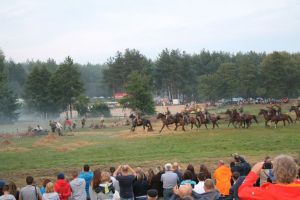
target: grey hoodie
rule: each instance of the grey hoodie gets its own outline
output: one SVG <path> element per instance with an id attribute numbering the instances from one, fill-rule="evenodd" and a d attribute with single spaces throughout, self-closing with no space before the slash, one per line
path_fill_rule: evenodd
<path id="1" fill-rule="evenodd" d="M 86 192 L 85 188 L 86 184 L 85 180 L 81 178 L 77 178 L 73 179 L 70 183 L 70 185 L 72 190 L 72 194 L 70 199 L 73 200 L 86 200 Z"/>
<path id="2" fill-rule="evenodd" d="M 193 191 L 192 196 L 195 198 L 193 199 L 200 200 L 218 200 L 220 198 L 220 194 L 219 191 L 215 190 L 212 191 L 199 194 Z"/>

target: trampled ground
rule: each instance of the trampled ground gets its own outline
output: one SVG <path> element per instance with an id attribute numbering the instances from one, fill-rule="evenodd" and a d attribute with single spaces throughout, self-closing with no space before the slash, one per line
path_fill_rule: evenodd
<path id="1" fill-rule="evenodd" d="M 154 123 L 154 132 L 144 132 L 140 126 L 135 133 L 129 132 L 129 127 L 125 127 L 90 130 L 86 129 L 73 132 L 72 136 L 59 137 L 55 135 L 51 135 L 42 137 L 32 137 L 4 139 L 0 139 L 0 178 L 17 181 L 18 185 L 24 185 L 25 175 L 33 175 L 39 180 L 45 177 L 54 178 L 58 172 L 63 171 L 69 176 L 71 170 L 80 170 L 83 164 L 87 163 L 91 165 L 93 169 L 100 167 L 106 169 L 111 166 L 128 163 L 134 166 L 140 166 L 146 168 L 162 165 L 166 162 L 171 162 L 176 161 L 181 163 L 183 167 L 189 163 L 194 163 L 197 169 L 202 162 L 208 165 L 213 169 L 217 160 L 222 159 L 229 162 L 230 154 L 237 152 L 246 156 L 250 162 L 254 162 L 262 160 L 267 155 L 274 155 L 285 153 L 298 157 L 300 153 L 300 130 L 300 123 L 285 127 L 281 125 L 276 129 L 272 128 L 264 128 L 261 118 L 259 126 L 255 124 L 249 129 L 240 129 L 228 128 L 226 123 L 222 123 L 219 129 L 211 130 L 213 129 L 205 130 L 202 126 L 201 130 L 191 131 L 189 127 L 187 132 L 164 130 L 162 134 L 158 133 L 161 124 L 159 121 Z"/>

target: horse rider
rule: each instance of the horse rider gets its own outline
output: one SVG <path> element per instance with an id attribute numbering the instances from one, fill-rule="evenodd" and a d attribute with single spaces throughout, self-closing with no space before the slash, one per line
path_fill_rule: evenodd
<path id="1" fill-rule="evenodd" d="M 243 111 L 243 106 L 241 104 L 238 109 L 239 113 L 240 116 L 243 117 L 245 116 L 244 109 Z"/>
<path id="2" fill-rule="evenodd" d="M 166 119 L 166 120 L 171 116 L 171 112 L 170 112 L 168 107 L 166 107 L 166 113 L 165 111 Z"/>
<path id="3" fill-rule="evenodd" d="M 204 115 L 204 119 L 207 120 L 208 118 L 208 116 L 209 114 L 206 106 L 204 106 L 203 108 L 202 106 L 202 111 Z"/>
<path id="4" fill-rule="evenodd" d="M 275 104 L 274 106 L 273 104 L 273 109 L 276 110 L 276 115 L 279 116 L 281 115 L 281 106 L 279 104 Z"/>

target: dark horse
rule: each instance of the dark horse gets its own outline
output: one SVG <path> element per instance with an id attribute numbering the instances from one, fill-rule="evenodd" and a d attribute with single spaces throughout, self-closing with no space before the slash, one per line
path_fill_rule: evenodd
<path id="1" fill-rule="evenodd" d="M 297 120 L 300 121 L 300 111 L 299 106 L 291 106 L 290 111 L 289 109 L 290 112 L 295 111 L 296 117 L 295 122 L 295 124 Z"/>
<path id="2" fill-rule="evenodd" d="M 161 133 L 163 129 L 166 126 L 169 130 L 171 129 L 167 126 L 171 124 L 175 124 L 175 126 L 176 126 L 174 130 L 177 130 L 178 126 L 182 126 L 182 130 L 185 131 L 184 124 L 185 126 L 184 118 L 183 120 L 183 115 L 179 113 L 177 113 L 177 114 L 173 116 L 173 115 L 167 117 L 165 114 L 161 113 L 160 112 L 157 116 L 157 119 L 161 119 L 161 120 L 163 123 L 163 125 L 159 133 Z"/>
<path id="3" fill-rule="evenodd" d="M 259 115 L 263 115 L 265 120 L 265 126 L 269 128 L 268 121 L 274 122 L 275 124 L 275 128 L 277 128 L 277 125 L 279 121 L 283 121 L 284 127 L 285 125 L 285 121 L 287 121 L 290 125 L 290 123 L 294 123 L 293 122 L 292 118 L 288 115 L 287 114 L 283 114 L 277 115 L 276 110 L 274 110 L 272 109 L 270 113 L 266 110 L 264 109 L 260 109 Z"/>
<path id="4" fill-rule="evenodd" d="M 221 119 L 219 115 L 215 116 L 211 116 L 209 113 L 209 117 L 208 115 L 210 121 L 211 121 L 213 125 L 213 130 L 215 127 L 216 125 L 219 129 L 218 122 L 220 119 Z"/>
<path id="5" fill-rule="evenodd" d="M 198 120 L 194 117 L 189 115 L 189 113 L 183 113 L 183 116 L 185 124 L 191 124 L 191 128 L 192 130 L 195 124 L 196 128 L 198 128 Z"/>
<path id="6" fill-rule="evenodd" d="M 239 123 L 239 127 L 243 126 L 242 125 L 243 122 L 244 124 L 247 123 L 247 127 L 248 129 L 249 125 L 248 123 L 250 122 L 245 121 L 239 114 L 236 110 L 230 111 L 232 110 L 227 109 L 225 113 L 226 114 L 228 114 L 230 118 L 229 120 L 228 127 L 229 127 L 231 123 L 234 127 L 235 128 L 237 128 L 235 124 L 235 123 Z"/>
<path id="7" fill-rule="evenodd" d="M 201 128 L 201 125 L 204 124 L 206 128 L 207 129 L 208 129 L 207 126 L 208 123 L 210 123 L 209 117 L 204 115 L 201 111 L 196 113 L 196 117 L 199 123 L 199 128 Z"/>
<path id="8" fill-rule="evenodd" d="M 129 117 L 132 121 L 131 131 L 133 131 L 134 132 L 136 127 L 139 126 L 143 126 L 144 131 L 146 126 L 147 127 L 149 128 L 146 130 L 150 131 L 154 131 L 153 130 L 150 120 L 143 118 L 138 119 L 134 114 L 130 114 Z"/>

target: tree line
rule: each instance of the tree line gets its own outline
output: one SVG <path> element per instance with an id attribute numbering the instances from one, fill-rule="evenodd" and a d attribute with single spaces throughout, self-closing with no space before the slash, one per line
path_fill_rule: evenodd
<path id="1" fill-rule="evenodd" d="M 8 116 L 6 109 L 9 101 L 14 111 L 10 118 L 17 115 L 16 111 L 18 107 L 17 102 L 11 99 L 23 98 L 30 109 L 42 113 L 57 113 L 77 106 L 77 110 L 81 110 L 83 115 L 88 104 L 87 97 L 102 96 L 111 96 L 117 92 L 127 92 L 129 96 L 120 102 L 125 106 L 140 110 L 145 113 L 153 113 L 153 96 L 167 97 L 171 99 L 177 98 L 186 102 L 193 101 L 215 101 L 222 98 L 242 97 L 246 98 L 251 97 L 279 98 L 286 97 L 300 97 L 300 53 L 274 52 L 268 54 L 253 52 L 231 54 L 227 52 L 211 52 L 203 49 L 200 53 L 191 54 L 175 49 L 163 49 L 156 59 L 152 60 L 148 58 L 136 49 L 127 49 L 123 52 L 118 52 L 102 64 L 83 64 L 74 63 L 71 57 L 67 57 L 63 63 L 57 64 L 55 60 L 50 58 L 46 61 L 28 61 L 24 63 L 17 63 L 12 60 L 6 60 L 2 51 L 0 51 L 0 99 L 1 103 L 0 116 Z"/>

